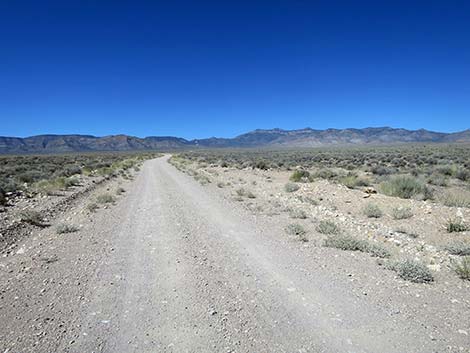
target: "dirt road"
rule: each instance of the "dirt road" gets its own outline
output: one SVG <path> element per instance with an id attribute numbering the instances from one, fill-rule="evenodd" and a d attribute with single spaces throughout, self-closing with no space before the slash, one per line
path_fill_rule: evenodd
<path id="1" fill-rule="evenodd" d="M 209 192 L 190 177 L 179 172 L 163 158 L 146 162 L 139 175 L 116 206 L 97 214 L 95 220 L 86 224 L 81 236 L 46 240 L 37 237 L 25 245 L 26 250 L 48 245 L 39 255 L 15 259 L 3 264 L 2 314 L 1 352 L 312 352 L 444 352 L 449 342 L 432 338 L 429 329 L 412 318 L 392 314 L 367 296 L 353 291 L 348 281 L 330 276 L 325 268 L 319 269 L 312 260 L 306 262 L 301 249 L 283 246 L 273 235 L 266 221 L 259 221 L 216 194 Z M 35 259 L 51 258 L 53 252 L 59 261 L 47 261 L 36 264 Z M 23 270 L 18 273 L 7 270 L 17 268 L 23 260 Z"/>

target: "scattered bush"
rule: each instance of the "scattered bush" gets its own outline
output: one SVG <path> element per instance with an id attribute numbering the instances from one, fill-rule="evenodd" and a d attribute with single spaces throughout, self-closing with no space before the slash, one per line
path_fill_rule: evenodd
<path id="1" fill-rule="evenodd" d="M 311 205 L 318 205 L 318 201 L 308 196 L 302 196 L 301 195 L 297 196 L 297 198 L 299 201 L 307 203 Z"/>
<path id="2" fill-rule="evenodd" d="M 449 165 L 440 165 L 435 167 L 435 172 L 441 174 L 445 176 L 451 176 L 455 174 L 456 170 L 455 166 Z"/>
<path id="3" fill-rule="evenodd" d="M 393 219 L 398 220 L 407 219 L 412 217 L 413 215 L 413 213 L 410 207 L 396 207 L 392 209 L 392 215 Z"/>
<path id="4" fill-rule="evenodd" d="M 460 242 L 455 242 L 448 244 L 445 248 L 450 254 L 460 256 L 465 256 L 470 255 L 470 243 L 467 243 L 462 241 Z"/>
<path id="5" fill-rule="evenodd" d="M 427 266 L 417 261 L 408 259 L 403 261 L 390 264 L 389 268 L 397 272 L 398 276 L 405 280 L 407 280 L 416 283 L 426 283 L 434 281 L 434 278 L 432 273 Z"/>
<path id="6" fill-rule="evenodd" d="M 308 171 L 304 170 L 297 170 L 291 175 L 290 180 L 294 182 L 308 182 L 312 179 L 310 179 L 310 174 Z"/>
<path id="7" fill-rule="evenodd" d="M 290 217 L 296 219 L 306 219 L 307 217 L 307 215 L 305 211 L 301 209 L 294 209 L 290 211 Z"/>
<path id="8" fill-rule="evenodd" d="M 441 186 L 447 186 L 448 184 L 448 180 L 445 175 L 440 174 L 436 173 L 433 173 L 432 175 L 428 177 L 427 182 L 432 185 Z"/>
<path id="9" fill-rule="evenodd" d="M 385 194 L 389 196 L 399 197 L 401 198 L 408 199 L 419 194 L 425 194 L 425 187 L 422 182 L 415 178 L 410 176 L 397 176 L 385 182 L 380 185 L 380 190 Z"/>
<path id="10" fill-rule="evenodd" d="M 64 180 L 64 184 L 65 188 L 71 187 L 74 186 L 78 186 L 80 185 L 80 181 L 78 177 L 69 177 Z"/>
<path id="11" fill-rule="evenodd" d="M 332 221 L 328 220 L 321 220 L 316 228 L 319 233 L 330 235 L 340 234 L 340 229 L 338 225 Z"/>
<path id="12" fill-rule="evenodd" d="M 43 219 L 42 215 L 38 212 L 33 210 L 25 210 L 20 213 L 20 220 L 23 222 L 33 225 L 41 227 L 45 227 L 46 225 L 43 220 Z"/>
<path id="13" fill-rule="evenodd" d="M 80 167 L 76 165 L 69 165 L 71 166 L 67 166 L 60 172 L 60 176 L 68 177 L 82 173 L 82 171 Z"/>
<path id="14" fill-rule="evenodd" d="M 339 181 L 342 185 L 344 185 L 349 188 L 352 189 L 363 186 L 369 186 L 370 184 L 368 180 L 364 178 L 361 178 L 356 175 L 352 174 L 348 175 L 340 178 Z"/>
<path id="15" fill-rule="evenodd" d="M 259 160 L 255 162 L 254 161 L 253 167 L 258 169 L 265 170 L 269 169 L 269 166 L 267 162 L 263 160 Z"/>
<path id="16" fill-rule="evenodd" d="M 467 169 L 461 168 L 457 170 L 455 176 L 456 178 L 462 181 L 469 181 L 470 179 L 470 171 Z"/>
<path id="17" fill-rule="evenodd" d="M 58 234 L 70 233 L 75 232 L 79 230 L 79 227 L 70 224 L 62 223 L 57 226 L 56 230 Z"/>
<path id="18" fill-rule="evenodd" d="M 330 169 L 320 169 L 314 174 L 314 178 L 329 179 L 327 180 L 335 178 L 337 175 L 337 173 Z"/>
<path id="19" fill-rule="evenodd" d="M 285 184 L 284 188 L 286 192 L 291 193 L 296 191 L 300 189 L 299 185 L 292 183 L 288 183 L 286 184 Z"/>
<path id="20" fill-rule="evenodd" d="M 116 190 L 116 194 L 119 195 L 123 194 L 124 192 L 125 194 L 125 189 L 121 187 L 118 187 Z"/>
<path id="21" fill-rule="evenodd" d="M 376 244 L 347 235 L 335 235 L 327 238 L 324 243 L 324 246 L 329 247 L 340 249 L 342 250 L 357 251 L 368 253 L 375 257 L 382 257 L 380 258 L 390 257 L 390 253 L 387 249 L 380 245 Z"/>
<path id="22" fill-rule="evenodd" d="M 363 212 L 368 218 L 378 218 L 382 217 L 383 213 L 381 209 L 380 209 L 378 205 L 371 203 L 369 203 L 364 207 Z"/>
<path id="23" fill-rule="evenodd" d="M 65 189 L 65 179 L 64 177 L 60 177 L 58 178 L 47 180 L 42 180 L 37 182 L 32 185 L 32 188 L 34 191 L 44 195 L 57 195 L 58 191 Z"/>
<path id="24" fill-rule="evenodd" d="M 386 175 L 392 174 L 396 171 L 395 170 L 381 166 L 376 166 L 370 169 L 370 170 L 373 174 L 381 176 Z"/>
<path id="25" fill-rule="evenodd" d="M 301 241 L 306 242 L 308 241 L 308 239 L 306 235 L 307 233 L 303 226 L 297 223 L 290 223 L 285 229 L 287 233 L 296 237 Z"/>
<path id="26" fill-rule="evenodd" d="M 106 204 L 107 203 L 114 203 L 115 201 L 115 199 L 111 194 L 107 193 L 103 193 L 105 194 L 98 195 L 96 199 L 98 203 Z"/>
<path id="27" fill-rule="evenodd" d="M 454 269 L 457 274 L 461 279 L 466 280 L 470 280 L 470 256 L 465 256 L 460 260 L 458 260 L 454 261 Z"/>
<path id="28" fill-rule="evenodd" d="M 87 205 L 87 207 L 88 211 L 93 213 L 94 212 L 100 207 L 95 203 L 91 203 Z"/>
<path id="29" fill-rule="evenodd" d="M 470 207 L 470 196 L 468 192 L 446 192 L 441 198 L 442 203 L 446 206 L 451 207 Z"/>
<path id="30" fill-rule="evenodd" d="M 468 226 L 465 224 L 463 222 L 460 218 L 454 218 L 456 219 L 452 219 L 448 220 L 447 227 L 446 225 L 447 232 L 451 233 L 456 232 L 463 232 L 467 230 L 468 230 Z"/>

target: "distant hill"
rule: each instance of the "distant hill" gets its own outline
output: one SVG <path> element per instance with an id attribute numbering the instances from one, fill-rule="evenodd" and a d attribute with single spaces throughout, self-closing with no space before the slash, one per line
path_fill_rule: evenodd
<path id="1" fill-rule="evenodd" d="M 260 147 L 310 147 L 333 146 L 362 145 L 376 145 L 410 143 L 470 143 L 470 129 L 461 132 L 451 133 L 434 132 L 422 129 L 418 130 L 410 130 L 386 127 L 379 128 L 347 129 L 337 129 L 317 130 L 309 128 L 294 130 L 271 129 L 267 130 L 258 129 L 232 138 L 212 138 L 188 140 L 182 138 L 167 136 L 158 137 L 154 136 L 142 138 L 125 135 L 117 135 L 98 137 L 87 135 L 41 135 L 24 138 L 10 137 L 0 137 L 0 154 L 77 152 L 96 151 L 128 151 L 151 150 L 168 150 L 198 148 L 237 148 Z"/>

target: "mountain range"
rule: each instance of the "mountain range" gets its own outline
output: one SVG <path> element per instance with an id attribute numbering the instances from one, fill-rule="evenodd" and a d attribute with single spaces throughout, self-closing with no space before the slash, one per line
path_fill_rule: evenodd
<path id="1" fill-rule="evenodd" d="M 47 153 L 102 151 L 170 150 L 204 148 L 271 148 L 308 147 L 362 145 L 384 145 L 410 143 L 470 143 L 470 129 L 459 132 L 451 133 L 436 132 L 423 129 L 417 130 L 409 130 L 400 128 L 380 127 L 356 129 L 353 128 L 317 130 L 309 128 L 295 130 L 271 129 L 259 129 L 231 138 L 211 138 L 188 140 L 181 138 L 169 136 L 153 136 L 142 138 L 125 135 L 115 135 L 100 137 L 88 135 L 40 135 L 23 138 L 15 137 L 0 137 L 0 154 Z"/>

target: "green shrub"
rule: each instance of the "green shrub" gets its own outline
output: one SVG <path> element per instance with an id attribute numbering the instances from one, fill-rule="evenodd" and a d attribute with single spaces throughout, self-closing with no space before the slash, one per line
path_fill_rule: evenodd
<path id="1" fill-rule="evenodd" d="M 454 269 L 457 274 L 461 279 L 466 280 L 470 280 L 470 256 L 464 256 L 460 261 L 458 260 L 454 261 Z"/>
<path id="2" fill-rule="evenodd" d="M 57 178 L 48 180 L 41 180 L 37 182 L 32 185 L 32 189 L 37 192 L 44 195 L 55 195 L 59 192 L 58 191 L 62 190 L 66 188 L 66 178 L 62 177 Z"/>
<path id="3" fill-rule="evenodd" d="M 290 180 L 294 182 L 309 182 L 310 180 L 310 174 L 308 171 L 304 170 L 297 170 L 291 175 Z"/>
<path id="4" fill-rule="evenodd" d="M 80 185 L 80 181 L 78 177 L 69 177 L 64 180 L 64 184 L 65 188 L 71 187 L 74 186 L 78 186 Z"/>
<path id="5" fill-rule="evenodd" d="M 389 196 L 399 197 L 401 198 L 408 199 L 414 196 L 425 193 L 425 188 L 424 184 L 417 179 L 413 177 L 409 176 L 397 176 L 385 182 L 380 185 L 380 190 L 385 194 Z"/>
<path id="6" fill-rule="evenodd" d="M 389 267 L 396 272 L 397 272 L 398 276 L 405 280 L 407 280 L 416 283 L 422 283 L 433 282 L 434 278 L 432 273 L 427 266 L 417 261 L 408 259 L 403 261 L 391 264 Z"/>
<path id="7" fill-rule="evenodd" d="M 455 176 L 458 179 L 464 181 L 469 181 L 470 179 L 470 171 L 467 169 L 461 168 L 457 170 Z"/>
<path id="8" fill-rule="evenodd" d="M 299 185 L 292 183 L 286 183 L 284 187 L 285 191 L 289 193 L 294 192 L 300 189 Z"/>
<path id="9" fill-rule="evenodd" d="M 316 178 L 327 179 L 332 179 L 336 177 L 337 175 L 337 173 L 330 169 L 321 169 L 314 173 L 314 177 Z"/>
<path id="10" fill-rule="evenodd" d="M 82 171 L 80 167 L 75 165 L 68 165 L 70 166 L 66 166 L 63 170 L 62 169 L 59 175 L 61 176 L 68 177 L 82 173 Z"/>
<path id="11" fill-rule="evenodd" d="M 321 220 L 316 228 L 319 233 L 330 235 L 338 234 L 340 233 L 340 229 L 338 225 L 332 221 L 328 220 Z"/>
<path id="12" fill-rule="evenodd" d="M 357 175 L 349 174 L 349 175 L 339 178 L 339 182 L 347 187 L 351 189 L 362 186 L 369 186 L 370 184 L 368 180 L 367 179 L 358 177 Z"/>
<path id="13" fill-rule="evenodd" d="M 63 224 L 59 224 L 56 228 L 56 230 L 58 234 L 70 233 L 75 232 L 79 230 L 79 227 L 78 227 L 74 225 L 62 223 Z"/>
<path id="14" fill-rule="evenodd" d="M 395 220 L 399 220 L 411 218 L 413 215 L 413 213 L 410 207 L 396 207 L 392 209 L 392 216 Z"/>
<path id="15" fill-rule="evenodd" d="M 378 205 L 372 203 L 368 203 L 363 209 L 363 213 L 369 218 L 378 218 L 382 217 L 383 213 L 381 209 L 380 209 Z"/>
<path id="16" fill-rule="evenodd" d="M 447 177 L 441 174 L 433 173 L 432 175 L 428 177 L 427 182 L 432 185 L 441 186 L 446 186 L 448 185 L 448 181 Z"/>
<path id="17" fill-rule="evenodd" d="M 468 230 L 468 226 L 459 218 L 454 218 L 456 219 L 449 219 L 446 227 L 447 231 L 447 232 L 451 233 L 456 232 L 463 232 L 467 230 Z"/>
<path id="18" fill-rule="evenodd" d="M 301 241 L 306 242 L 308 241 L 307 235 L 307 231 L 305 230 L 303 226 L 297 223 L 291 223 L 284 229 L 287 233 L 296 237 Z"/>
<path id="19" fill-rule="evenodd" d="M 115 202 L 115 198 L 111 194 L 105 193 L 104 194 L 98 195 L 96 199 L 98 203 L 106 204 L 107 203 L 113 203 Z"/>
<path id="20" fill-rule="evenodd" d="M 358 239 L 354 237 L 347 235 L 335 235 L 327 238 L 324 242 L 324 246 L 329 247 L 340 249 L 342 250 L 357 251 L 368 253 L 375 257 L 382 257 L 380 258 L 390 257 L 390 253 L 387 249 L 382 246 L 378 244 L 371 243 L 365 240 Z"/>
<path id="21" fill-rule="evenodd" d="M 118 187 L 116 190 L 116 194 L 119 195 L 123 194 L 124 192 L 125 194 L 125 189 L 121 187 Z"/>
<path id="22" fill-rule="evenodd" d="M 462 241 L 460 242 L 455 242 L 448 244 L 445 248 L 450 254 L 460 256 L 465 256 L 470 255 L 470 243 L 467 243 Z"/>
<path id="23" fill-rule="evenodd" d="M 441 166 L 436 166 L 435 170 L 437 174 L 438 173 L 447 176 L 451 176 L 455 174 L 456 170 L 456 167 L 451 165 L 439 165 Z"/>

